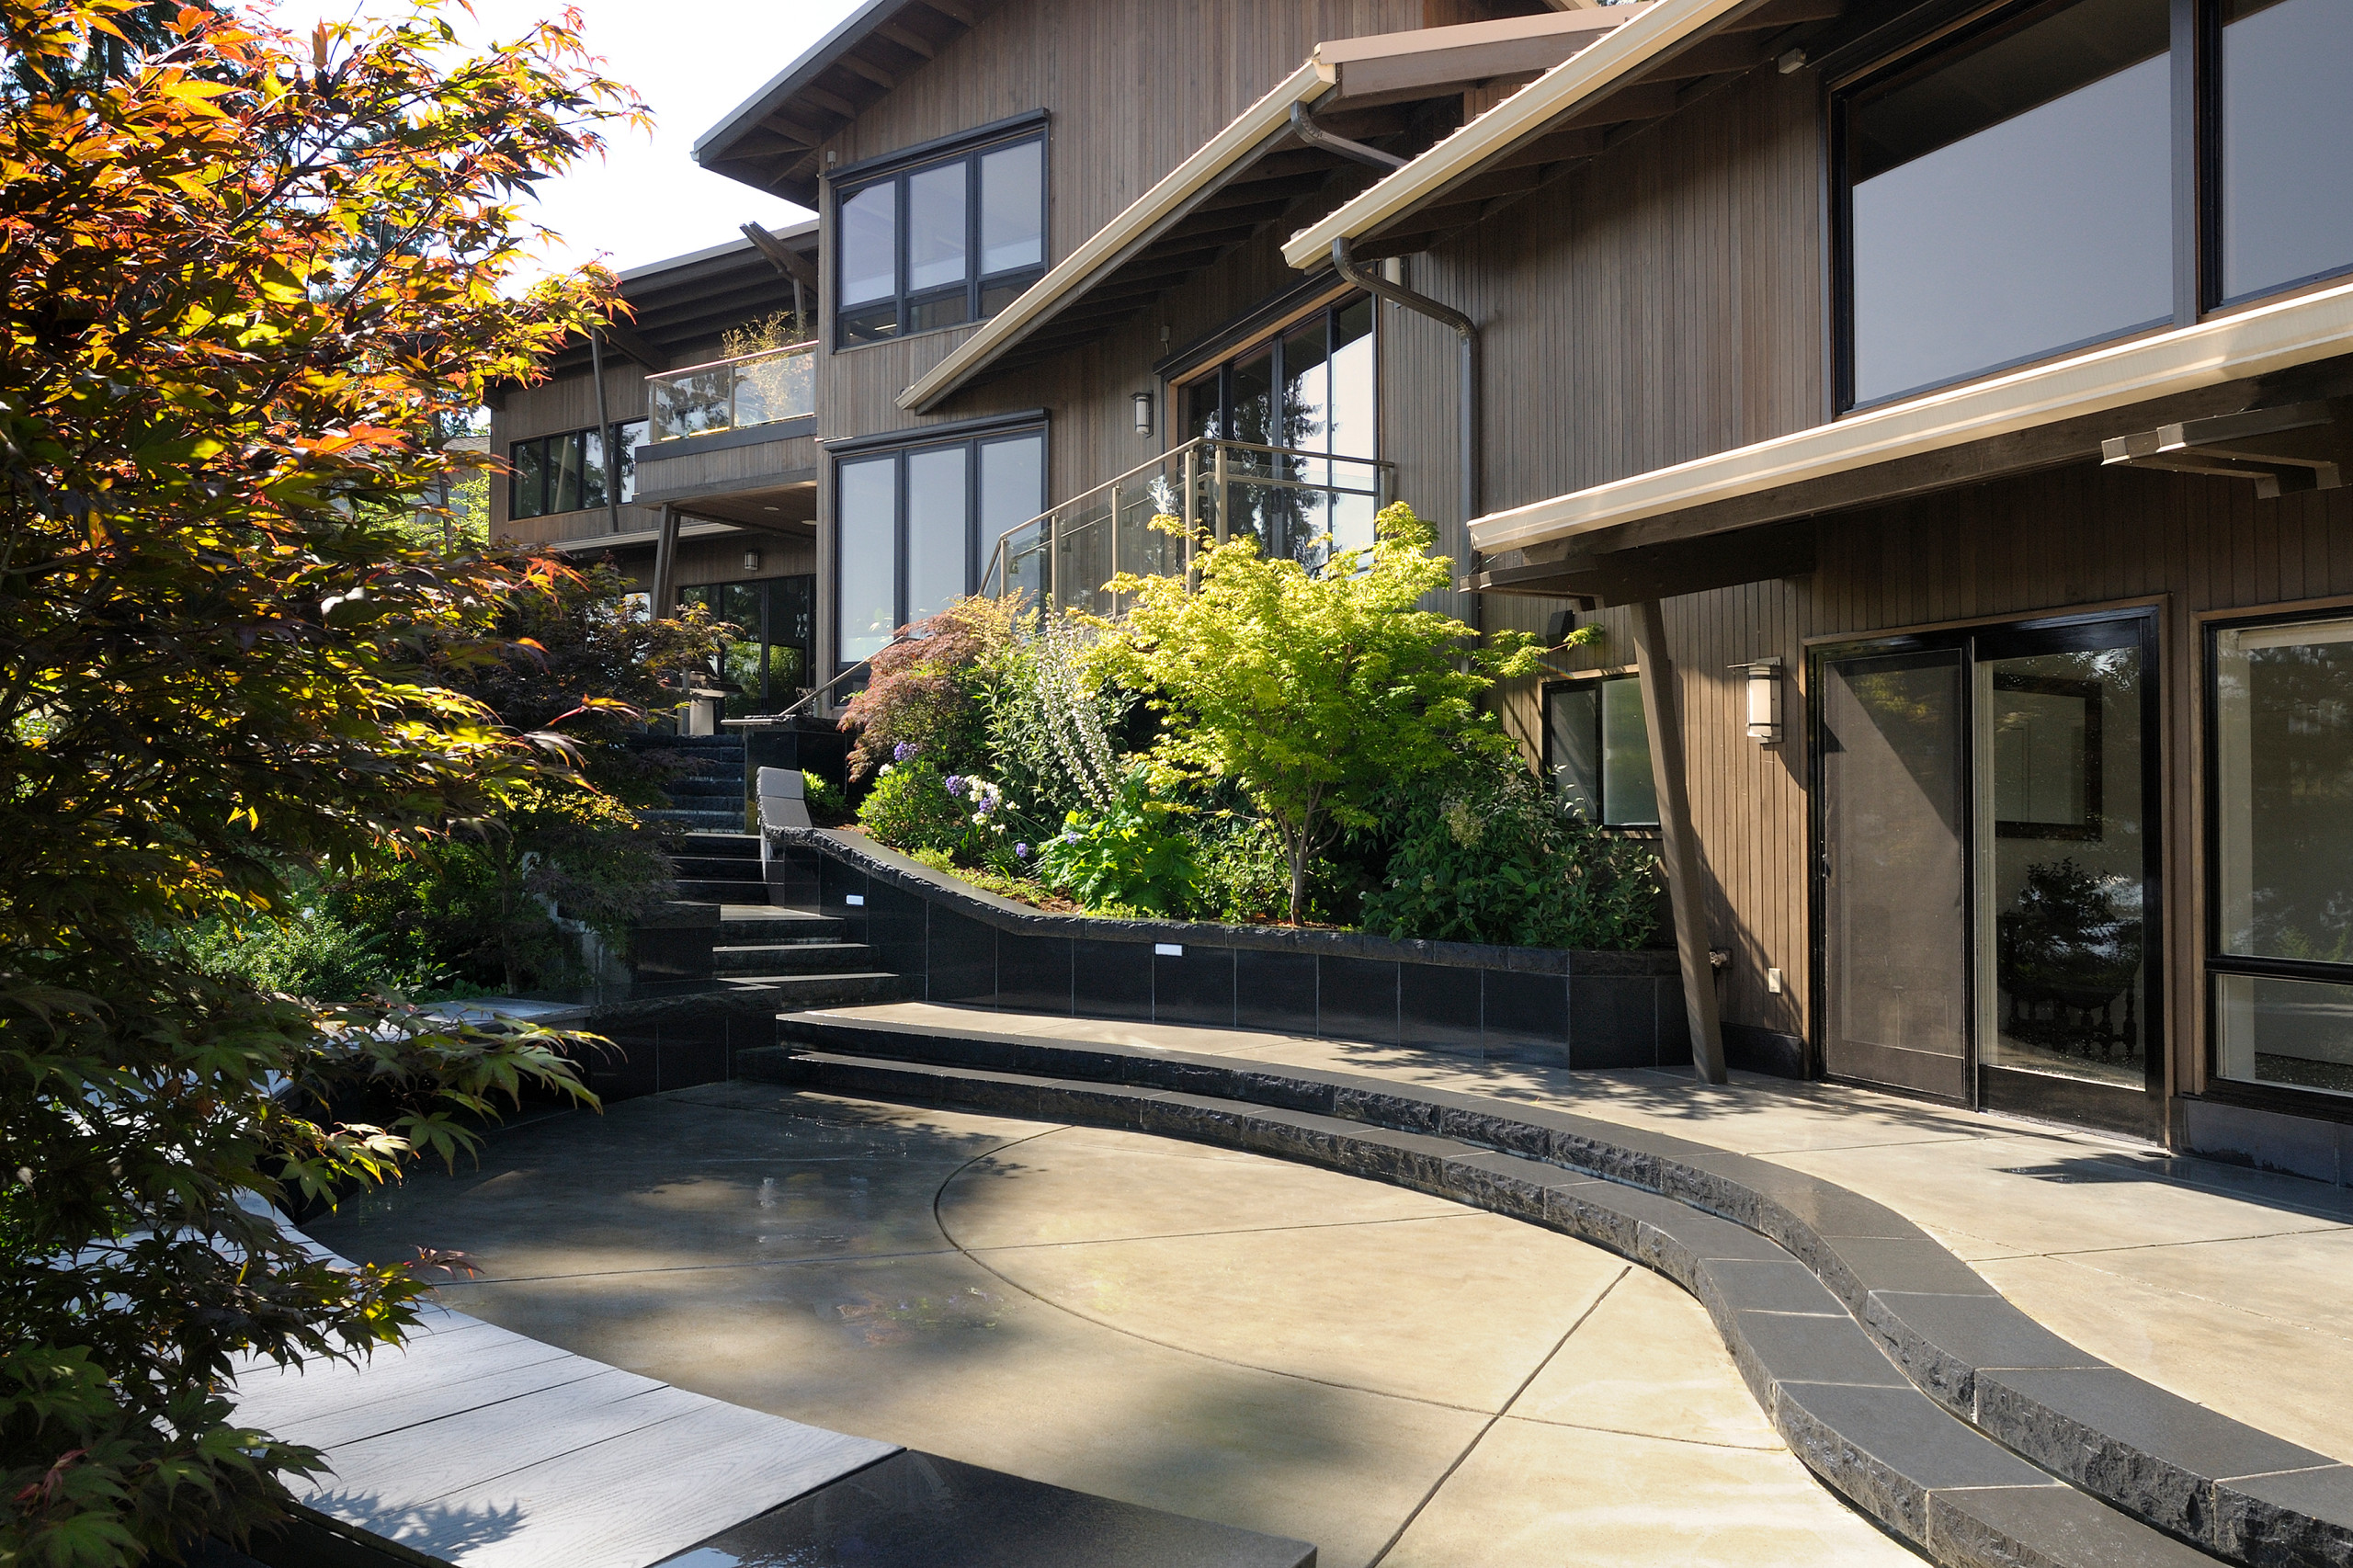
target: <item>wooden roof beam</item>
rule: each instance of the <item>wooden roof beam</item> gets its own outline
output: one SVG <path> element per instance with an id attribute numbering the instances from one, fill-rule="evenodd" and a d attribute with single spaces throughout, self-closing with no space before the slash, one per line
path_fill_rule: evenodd
<path id="1" fill-rule="evenodd" d="M 874 84 L 887 92 L 895 88 L 899 80 L 898 75 L 866 59 L 854 51 L 843 55 L 838 62 L 839 65 Z"/>
<path id="2" fill-rule="evenodd" d="M 903 49 L 926 62 L 936 58 L 937 47 L 909 28 L 895 21 L 885 21 L 879 24 L 875 30 L 878 35 Z"/>

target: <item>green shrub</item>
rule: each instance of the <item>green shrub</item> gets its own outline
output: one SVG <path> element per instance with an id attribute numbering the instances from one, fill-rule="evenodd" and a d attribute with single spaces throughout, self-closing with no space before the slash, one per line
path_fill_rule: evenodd
<path id="1" fill-rule="evenodd" d="M 986 715 L 980 697 L 985 662 L 1009 639 L 1016 610 L 1009 603 L 976 597 L 957 601 L 946 609 L 906 629 L 915 635 L 874 655 L 867 684 L 847 705 L 841 728 L 858 733 L 851 756 L 851 773 L 861 778 L 876 773 L 904 746 L 914 745 L 945 773 L 971 767 L 985 761 Z"/>
<path id="2" fill-rule="evenodd" d="M 979 687 L 985 716 L 989 763 L 1014 814 L 1031 825 L 1060 823 L 1072 812 L 1095 812 L 1109 809 L 1119 794 L 1120 769 L 1113 737 L 1123 728 L 1135 699 L 1132 693 L 1099 682 L 1087 669 L 1085 655 L 1095 631 L 1068 616 L 1032 613 L 1015 622 L 1011 634 L 986 660 Z"/>
<path id="3" fill-rule="evenodd" d="M 347 1002 L 390 992 L 413 995 L 437 990 L 449 977 L 413 951 L 387 953 L 386 934 L 365 931 L 344 922 L 313 903 L 288 917 L 259 917 L 238 923 L 215 916 L 181 935 L 180 948 L 195 969 L 218 980 L 241 980 L 263 991 L 295 995 L 320 1002 Z"/>
<path id="4" fill-rule="evenodd" d="M 839 826 L 852 820 L 852 815 L 843 793 L 825 776 L 805 769 L 802 773 L 804 801 L 813 825 L 824 827 Z"/>
<path id="5" fill-rule="evenodd" d="M 1607 833 L 1556 801 L 1524 771 L 1510 766 L 1475 769 L 1419 795 L 1400 814 L 1403 829 L 1390 858 L 1384 887 L 1364 897 L 1365 926 L 1391 937 L 1587 949 L 1633 949 L 1646 944 L 1655 928 L 1659 872 L 1655 856 L 1642 843 Z"/>
<path id="6" fill-rule="evenodd" d="M 1199 866 L 1194 910 L 1199 916 L 1236 924 L 1279 923 L 1288 916 L 1290 881 L 1289 865 L 1279 835 L 1264 822 L 1223 812 L 1202 812 L 1191 824 Z M 1319 908 L 1311 885 L 1310 913 L 1330 913 Z"/>
<path id="7" fill-rule="evenodd" d="M 877 842 L 908 853 L 928 849 L 952 854 L 961 847 L 970 825 L 970 812 L 947 790 L 944 777 L 929 759 L 915 754 L 913 744 L 903 742 L 898 759 L 882 765 L 878 778 L 858 810 L 858 821 Z"/>
<path id="8" fill-rule="evenodd" d="M 1039 848 L 1037 876 L 1048 886 L 1066 893 L 1089 910 L 1131 910 L 1152 915 L 1180 917 L 1193 909 L 1201 871 L 1194 843 L 1170 817 L 1183 809 L 1151 796 L 1143 769 L 1131 770 L 1109 810 L 1093 813 L 1073 812 L 1066 819 L 1064 831 Z"/>

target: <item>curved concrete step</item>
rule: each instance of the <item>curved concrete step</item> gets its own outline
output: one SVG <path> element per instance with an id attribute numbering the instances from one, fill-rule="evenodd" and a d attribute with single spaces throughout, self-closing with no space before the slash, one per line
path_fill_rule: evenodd
<path id="1" fill-rule="evenodd" d="M 2199 1548 L 2250 1566 L 2353 1563 L 2353 1468 L 2180 1399 L 2081 1351 L 2027 1317 L 1921 1230 L 1885 1207 L 1816 1177 L 1697 1142 L 1560 1111 L 1361 1076 L 1154 1050 L 1000 1035 L 963 1035 L 876 1021 L 794 1017 L 779 1020 L 780 1049 L 743 1058 L 746 1074 L 800 1071 L 784 1062 L 797 1044 L 867 1065 L 824 1070 L 930 1096 L 990 1095 L 1051 1120 L 1100 1113 L 1144 1118 L 1147 1101 L 1189 1106 L 1164 1131 L 1211 1142 L 1236 1142 L 1267 1117 L 1309 1117 L 1330 1126 L 1304 1142 L 1284 1131 L 1266 1149 L 1411 1185 L 1379 1139 L 1358 1153 L 1324 1158 L 1334 1128 L 1352 1138 L 1430 1137 L 1451 1198 L 1566 1229 L 1651 1264 L 1719 1307 L 1672 1255 L 1692 1227 L 1730 1224 L 1796 1262 L 1915 1395 L 1969 1426 L 1959 1428 Z M 1889 1395 L 1829 1392 L 1846 1381 L 1790 1377 L 1803 1396 L 1758 1395 L 1799 1454 L 1843 1492 L 1944 1562 L 2160 1562 L 2164 1539 L 2148 1533 L 2138 1556 L 1948 1556 L 1931 1528 L 1933 1485 L 1891 1513 L 1849 1488 L 1841 1444 L 1873 1451 L 1870 1425 L 1899 1408 Z M 1558 1179 L 1605 1182 L 1610 1209 L 1625 1211 L 1629 1193 L 1655 1205 L 1633 1232 L 1529 1199 Z M 1935 1506 L 1975 1518 L 1996 1504 L 2043 1517 L 2063 1504 L 2023 1496 L 1947 1498 Z M 1923 1453 L 1954 1446 L 1951 1435 L 1905 1415 Z M 1736 1357 L 1756 1355 L 1754 1334 L 1719 1317 Z M 2097 1541 L 2110 1527 L 2096 1519 L 2061 1533 Z M 1665 1239 L 1646 1244 L 1642 1225 Z"/>

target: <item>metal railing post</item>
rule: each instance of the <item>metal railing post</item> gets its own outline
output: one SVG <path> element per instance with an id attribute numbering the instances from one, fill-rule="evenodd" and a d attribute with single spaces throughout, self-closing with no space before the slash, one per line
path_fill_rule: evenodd
<path id="1" fill-rule="evenodd" d="M 1226 542 L 1229 533 L 1230 497 L 1228 494 L 1228 465 L 1224 442 L 1215 442 L 1212 450 L 1212 491 L 1215 507 L 1214 533 L 1218 543 Z"/>
<path id="2" fill-rule="evenodd" d="M 1112 579 L 1120 576 L 1120 517 L 1122 495 L 1121 486 L 1116 481 L 1109 486 L 1109 510 L 1108 518 L 1110 539 L 1110 560 Z M 1112 597 L 1112 614 L 1118 614 L 1118 597 L 1115 593 Z"/>
<path id="3" fill-rule="evenodd" d="M 1184 532 L 1180 549 L 1180 568 L 1186 576 L 1188 593 L 1198 591 L 1198 575 L 1194 566 L 1195 533 L 1199 520 L 1199 504 L 1198 444 L 1188 441 L 1183 451 L 1181 465 L 1183 490 L 1181 506 Z"/>
<path id="4" fill-rule="evenodd" d="M 1047 551 L 1045 592 L 1046 608 L 1051 612 L 1063 608 L 1061 595 L 1061 508 L 1054 508 L 1046 513 L 1047 529 Z"/>

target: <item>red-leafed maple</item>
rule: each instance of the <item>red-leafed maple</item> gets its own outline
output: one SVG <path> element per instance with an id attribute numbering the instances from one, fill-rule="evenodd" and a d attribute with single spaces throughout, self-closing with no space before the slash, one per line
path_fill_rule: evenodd
<path id="1" fill-rule="evenodd" d="M 308 1452 L 237 1426 L 222 1387 L 240 1358 L 357 1353 L 401 1335 L 423 1283 L 401 1268 L 334 1269 L 312 1259 L 239 1196 L 317 1195 L 467 1144 L 466 1122 L 529 1083 L 585 1096 L 556 1036 L 456 1029 L 396 1005 L 328 1011 L 201 978 L 178 958 L 172 932 L 206 915 L 281 901 L 281 868 L 348 857 L 480 818 L 561 758 L 449 688 L 450 665 L 485 658 L 500 606 L 543 588 L 556 566 L 426 555 L 402 543 L 401 520 L 468 460 L 434 438 L 499 381 L 529 380 L 554 345 L 614 307 L 600 269 L 523 286 L 530 233 L 517 210 L 535 183 L 597 146 L 597 125 L 642 111 L 579 47 L 575 15 L 498 47 L 463 50 L 437 0 L 403 20 L 290 37 L 246 16 L 135 0 L 0 0 L 0 1563 L 126 1563 L 268 1519 Z"/>

